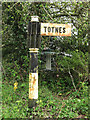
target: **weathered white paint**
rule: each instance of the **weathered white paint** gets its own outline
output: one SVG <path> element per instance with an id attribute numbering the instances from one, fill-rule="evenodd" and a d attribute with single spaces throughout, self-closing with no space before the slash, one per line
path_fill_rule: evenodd
<path id="1" fill-rule="evenodd" d="M 38 73 L 30 73 L 29 76 L 29 99 L 38 99 Z"/>
<path id="2" fill-rule="evenodd" d="M 31 22 L 39 22 L 39 19 L 38 18 L 40 17 L 36 16 L 31 16 Z"/>
<path id="3" fill-rule="evenodd" d="M 35 53 L 37 53 L 39 49 L 37 48 L 29 48 L 29 51 Z"/>

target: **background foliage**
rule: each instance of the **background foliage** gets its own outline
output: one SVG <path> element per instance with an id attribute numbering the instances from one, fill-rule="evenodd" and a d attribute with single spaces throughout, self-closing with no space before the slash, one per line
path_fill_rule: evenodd
<path id="1" fill-rule="evenodd" d="M 36 2 L 32 3 L 26 2 L 3 2 L 2 5 L 2 53 L 3 59 L 2 63 L 3 81 L 3 118 L 11 118 L 15 117 L 22 118 L 28 117 L 34 118 L 40 117 L 49 118 L 47 117 L 54 118 L 63 118 L 67 117 L 71 118 L 80 117 L 89 117 L 88 112 L 88 81 L 89 77 L 88 72 L 88 45 L 89 47 L 88 38 L 88 14 L 89 2 L 51 2 L 53 3 L 45 2 Z M 28 27 L 28 23 L 33 15 L 39 15 L 39 21 L 42 22 L 58 23 L 65 24 L 71 23 L 72 27 L 72 37 L 41 37 L 41 44 L 40 53 L 44 50 L 48 48 L 52 49 L 55 53 L 65 52 L 63 53 L 73 55 L 70 57 L 55 54 L 52 59 L 53 59 L 52 65 L 53 65 L 52 71 L 48 71 L 43 69 L 41 63 L 43 60 L 39 53 L 39 98 L 37 104 L 38 104 L 36 108 L 32 110 L 32 116 L 28 112 L 28 82 L 29 66 L 28 33 L 27 29 Z M 16 93 L 13 89 L 13 85 L 16 80 L 19 84 Z M 7 87 L 8 84 L 8 89 Z"/>

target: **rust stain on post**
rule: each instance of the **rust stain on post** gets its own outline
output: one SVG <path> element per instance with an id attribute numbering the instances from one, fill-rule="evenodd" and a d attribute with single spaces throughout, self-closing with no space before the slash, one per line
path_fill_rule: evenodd
<path id="1" fill-rule="evenodd" d="M 30 51 L 30 68 L 29 81 L 29 99 L 38 99 L 38 48 L 31 48 L 29 49 Z"/>
<path id="2" fill-rule="evenodd" d="M 29 77 L 30 75 L 29 80 L 29 99 L 37 99 L 38 97 L 38 73 L 30 73 Z"/>

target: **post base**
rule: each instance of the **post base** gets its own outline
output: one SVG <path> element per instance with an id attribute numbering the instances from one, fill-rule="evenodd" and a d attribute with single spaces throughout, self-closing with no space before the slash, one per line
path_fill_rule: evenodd
<path id="1" fill-rule="evenodd" d="M 38 106 L 37 105 L 36 101 L 38 100 L 36 99 L 29 99 L 28 102 L 28 107 L 31 108 Z"/>

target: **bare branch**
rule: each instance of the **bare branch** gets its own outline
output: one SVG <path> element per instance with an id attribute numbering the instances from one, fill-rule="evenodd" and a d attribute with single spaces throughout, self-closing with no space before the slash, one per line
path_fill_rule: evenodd
<path id="1" fill-rule="evenodd" d="M 71 74 L 69 66 L 68 65 L 69 74 L 71 78 L 72 82 L 72 83 L 75 89 L 75 91 L 77 91 L 74 81 L 72 74 Z"/>
<path id="2" fill-rule="evenodd" d="M 62 13 L 58 14 L 52 16 L 54 17 L 58 17 L 65 16 L 80 16 L 77 14 L 71 14 Z"/>
<path id="3" fill-rule="evenodd" d="M 47 13 L 51 20 L 53 20 L 53 19 L 45 8 L 43 5 L 44 12 L 45 11 Z"/>

